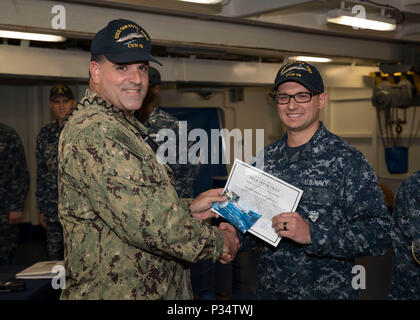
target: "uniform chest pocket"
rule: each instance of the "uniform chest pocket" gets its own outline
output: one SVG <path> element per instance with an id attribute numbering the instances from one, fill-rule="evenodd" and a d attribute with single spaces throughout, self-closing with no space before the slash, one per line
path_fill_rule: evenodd
<path id="1" fill-rule="evenodd" d="M 132 175 L 135 181 L 142 185 L 155 184 L 159 184 L 166 180 L 165 171 L 164 173 L 165 168 L 156 161 L 156 159 L 153 159 L 153 155 L 146 155 L 138 158 L 139 162 L 138 170 Z"/>
<path id="2" fill-rule="evenodd" d="M 333 213 L 333 203 L 330 198 L 322 196 L 322 190 L 318 190 L 317 189 L 318 193 L 307 194 L 306 198 L 302 196 L 298 209 L 298 211 L 302 216 L 308 223 L 318 223 L 323 220 L 331 218 Z M 314 197 L 315 194 L 318 197 Z"/>
<path id="3" fill-rule="evenodd" d="M 57 170 L 58 166 L 58 158 L 57 160 L 58 154 L 58 148 L 55 144 L 51 143 L 50 143 L 45 146 L 45 151 L 43 156 L 46 161 L 46 165 L 47 163 L 48 170 L 53 170 L 51 171 Z"/>
<path id="4" fill-rule="evenodd" d="M 58 147 L 55 142 L 52 142 L 48 143 L 45 147 L 45 151 L 47 155 L 51 156 L 55 154 L 56 155 L 57 155 Z"/>
<path id="5" fill-rule="evenodd" d="M 157 161 L 156 156 L 144 141 L 140 140 L 136 137 L 130 137 L 121 131 L 117 137 L 112 136 L 108 137 L 113 143 L 113 148 L 118 151 L 114 152 L 120 160 L 112 162 L 108 170 L 111 174 L 118 175 L 134 182 L 140 186 L 145 186 L 153 184 L 159 184 L 168 179 L 165 173 L 165 168 Z M 110 155 L 110 157 L 114 157 L 114 155 Z"/>
<path id="6" fill-rule="evenodd" d="M 58 158 L 48 158 L 47 162 L 47 166 L 48 170 L 52 171 L 56 171 L 58 170 L 57 159 Z"/>

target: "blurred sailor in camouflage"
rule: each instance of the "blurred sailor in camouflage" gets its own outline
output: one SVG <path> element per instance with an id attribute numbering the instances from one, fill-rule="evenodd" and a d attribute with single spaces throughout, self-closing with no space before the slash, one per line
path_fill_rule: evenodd
<path id="1" fill-rule="evenodd" d="M 56 118 L 56 120 L 42 127 L 37 137 L 36 153 L 37 165 L 36 195 L 39 213 L 39 222 L 46 230 L 47 253 L 50 260 L 63 260 L 63 234 L 62 227 L 58 218 L 58 190 L 57 183 L 58 163 L 57 154 L 59 137 L 63 127 L 66 118 L 75 106 L 76 101 L 70 87 L 60 84 L 51 88 L 49 98 L 49 105 Z"/>
<path id="2" fill-rule="evenodd" d="M 417 171 L 401 184 L 397 192 L 394 203 L 394 208 L 392 216 L 393 221 L 391 231 L 392 242 L 394 254 L 391 287 L 389 296 L 391 299 L 420 300 L 420 171 Z"/>
<path id="3" fill-rule="evenodd" d="M 141 121 L 148 130 L 148 133 L 158 145 L 162 145 L 164 142 L 177 144 L 176 150 L 179 150 L 179 123 L 176 117 L 163 110 L 156 105 L 157 96 L 160 90 L 161 76 L 159 72 L 156 68 L 149 66 L 149 86 L 147 94 L 140 109 L 135 112 L 137 119 Z M 175 182 L 175 188 L 180 198 L 192 198 L 194 194 L 193 193 L 194 179 L 197 173 L 198 167 L 197 165 L 187 164 L 180 164 L 178 160 L 179 156 L 175 156 L 176 160 L 174 163 L 168 163 L 174 172 Z M 170 129 L 175 135 L 176 139 L 173 141 L 168 140 L 166 141 L 158 139 L 158 132 L 163 129 Z M 171 139 L 171 135 L 168 135 L 168 139 Z"/>
<path id="4" fill-rule="evenodd" d="M 59 215 L 64 231 L 66 286 L 61 295 L 62 299 L 188 299 L 192 298 L 187 263 L 209 258 L 227 263 L 232 261 L 239 247 L 235 229 L 230 225 L 224 224 L 219 228 L 210 226 L 201 220 L 215 216 L 210 209 L 212 202 L 225 200 L 220 189 L 210 190 L 189 201 L 181 201 L 176 194 L 170 167 L 158 163 L 155 153 L 157 146 L 147 133 L 147 129 L 133 115 L 141 107 L 148 88 L 148 75 L 149 61 L 158 62 L 150 55 L 151 43 L 149 35 L 143 28 L 131 21 L 120 19 L 112 21 L 95 35 L 91 46 L 90 87 L 65 126 L 60 137 L 59 148 Z"/>
<path id="5" fill-rule="evenodd" d="M 21 222 L 30 183 L 30 177 L 28 172 L 24 150 L 21 140 L 17 132 L 12 128 L 4 124 L 0 123 L 0 264 L 13 264 L 17 246 L 19 241 L 19 232 L 18 223 Z"/>
<path id="6" fill-rule="evenodd" d="M 258 299 L 359 299 L 359 292 L 352 287 L 352 270 L 354 259 L 359 256 L 384 254 L 390 246 L 389 230 L 390 226 L 390 217 L 384 202 L 383 195 L 374 172 L 370 165 L 360 152 L 337 136 L 328 131 L 319 119 L 319 114 L 327 102 L 327 97 L 321 76 L 315 67 L 304 62 L 292 62 L 281 67 L 275 79 L 273 98 L 280 118 L 287 131 L 281 139 L 266 147 L 260 155 L 264 157 L 264 171 L 269 173 L 303 190 L 303 194 L 296 212 L 281 213 L 272 219 L 272 226 L 282 239 L 277 248 L 266 246 L 262 253 L 259 265 L 256 294 Z"/>

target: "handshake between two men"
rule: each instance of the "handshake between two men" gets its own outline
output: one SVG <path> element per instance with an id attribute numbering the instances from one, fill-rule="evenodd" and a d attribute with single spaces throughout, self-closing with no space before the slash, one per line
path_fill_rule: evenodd
<path id="1" fill-rule="evenodd" d="M 219 188 L 217 189 L 212 189 L 204 192 L 198 195 L 192 202 L 190 206 L 190 210 L 193 217 L 203 220 L 214 218 L 218 218 L 220 216 L 211 210 L 212 203 L 217 202 L 222 202 L 226 200 L 226 197 L 221 195 L 223 191 L 223 188 Z M 236 229 L 232 225 L 228 223 L 223 222 L 219 224 L 219 229 L 221 230 L 224 240 L 224 244 L 223 253 L 219 260 L 222 264 L 226 264 L 231 263 L 234 259 L 240 246 L 238 238 L 236 233 Z"/>

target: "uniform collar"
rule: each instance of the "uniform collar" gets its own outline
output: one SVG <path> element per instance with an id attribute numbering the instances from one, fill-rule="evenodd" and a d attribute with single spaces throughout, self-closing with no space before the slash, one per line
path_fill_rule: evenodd
<path id="1" fill-rule="evenodd" d="M 58 119 L 54 120 L 56 121 L 50 122 L 53 124 L 50 127 L 50 132 L 61 132 L 61 131 L 63 128 L 66 122 L 66 120 L 65 118 L 60 126 Z"/>
<path id="2" fill-rule="evenodd" d="M 280 150 L 282 153 L 282 157 L 285 158 L 290 162 L 296 162 L 300 159 L 304 158 L 305 159 L 313 157 L 316 151 L 315 147 L 321 144 L 325 136 L 327 131 L 322 121 L 319 121 L 319 127 L 311 138 L 305 145 L 304 149 L 300 151 L 300 152 L 296 154 L 290 159 L 289 158 L 286 151 L 287 141 L 288 135 L 287 133 L 282 137 L 281 142 Z"/>
<path id="3" fill-rule="evenodd" d="M 124 123 L 124 125 L 127 125 L 127 121 L 130 125 L 131 123 L 132 130 L 146 134 L 148 131 L 146 127 L 134 116 L 134 112 L 132 113 L 126 114 L 121 110 L 112 105 L 110 105 L 101 97 L 94 91 L 89 88 L 85 90 L 85 95 L 84 97 L 77 107 L 85 107 L 92 104 L 96 101 L 96 105 L 103 108 L 108 114 L 112 114 L 116 119 Z"/>
<path id="4" fill-rule="evenodd" d="M 153 110 L 147 119 L 145 120 L 144 125 L 145 127 L 149 128 L 152 124 L 153 121 L 152 120 L 156 118 L 158 116 L 160 112 L 160 108 L 158 106 L 154 105 L 154 109 Z"/>

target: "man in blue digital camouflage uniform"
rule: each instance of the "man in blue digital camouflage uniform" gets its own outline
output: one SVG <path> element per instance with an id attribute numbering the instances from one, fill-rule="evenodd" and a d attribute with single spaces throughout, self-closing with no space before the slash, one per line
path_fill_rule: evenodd
<path id="1" fill-rule="evenodd" d="M 393 218 L 391 233 L 394 255 L 391 287 L 389 296 L 391 299 L 420 300 L 420 204 L 420 171 L 417 171 L 401 184 L 397 192 L 394 203 Z"/>
<path id="2" fill-rule="evenodd" d="M 135 114 L 138 120 L 142 122 L 148 130 L 148 133 L 158 145 L 162 145 L 164 143 L 171 143 L 176 144 L 176 150 L 179 151 L 179 122 L 176 117 L 161 109 L 155 104 L 157 96 L 160 90 L 161 76 L 159 72 L 156 68 L 149 66 L 149 88 L 141 109 L 137 110 Z M 168 163 L 173 171 L 175 179 L 175 188 L 179 197 L 182 198 L 193 198 L 194 194 L 193 189 L 194 179 L 197 174 L 198 165 L 186 164 L 179 163 L 178 152 L 173 163 Z M 158 132 L 163 129 L 170 129 L 175 135 L 175 139 L 171 142 L 170 140 L 164 141 L 158 139 Z M 171 136 L 167 135 L 169 140 Z M 164 132 L 162 136 L 166 135 Z"/>
<path id="3" fill-rule="evenodd" d="M 73 93 L 69 87 L 61 84 L 55 86 L 50 90 L 49 103 L 50 107 L 57 119 L 45 125 L 40 131 L 37 137 L 36 143 L 37 174 L 36 195 L 38 206 L 40 224 L 46 229 L 47 245 L 47 253 L 50 260 L 63 260 L 63 231 L 58 216 L 58 197 L 57 176 L 58 164 L 57 157 L 59 137 L 66 118 L 74 107 L 76 102 Z"/>
<path id="4" fill-rule="evenodd" d="M 265 244 L 259 264 L 256 294 L 258 299 L 358 299 L 359 295 L 358 291 L 352 287 L 352 270 L 354 258 L 360 256 L 385 254 L 390 245 L 389 229 L 390 225 L 390 217 L 383 200 L 383 194 L 378 184 L 374 171 L 360 152 L 337 136 L 328 131 L 319 119 L 320 110 L 324 108 L 327 98 L 321 76 L 315 67 L 304 62 L 293 62 L 283 66 L 276 76 L 273 96 L 279 116 L 287 131 L 281 139 L 264 148 L 264 152 L 258 155 L 265 158 L 263 170 L 303 190 L 303 194 L 296 212 L 287 212 L 279 214 L 272 219 L 272 225 L 276 232 L 282 239 L 277 248 Z M 260 158 L 255 163 L 262 163 Z"/>
<path id="5" fill-rule="evenodd" d="M 29 190 L 30 178 L 27 168 L 26 159 L 23 146 L 20 138 L 17 132 L 12 128 L 0 123 L 0 264 L 13 264 L 19 236 L 18 223 L 21 221 L 25 205 L 25 201 Z"/>

